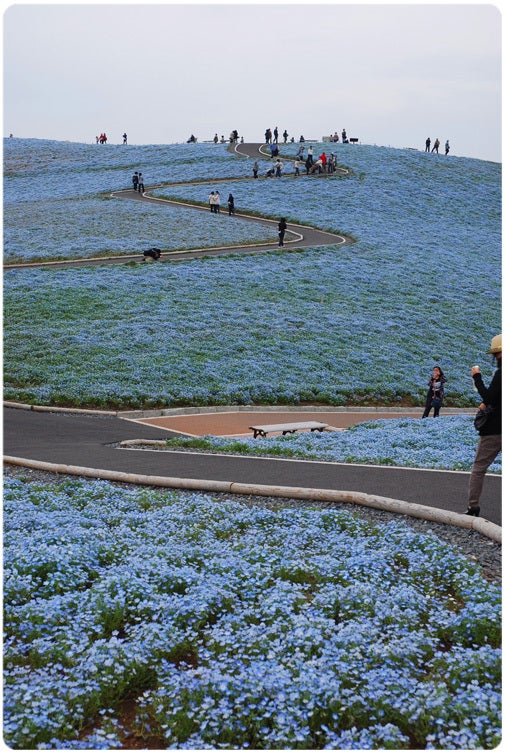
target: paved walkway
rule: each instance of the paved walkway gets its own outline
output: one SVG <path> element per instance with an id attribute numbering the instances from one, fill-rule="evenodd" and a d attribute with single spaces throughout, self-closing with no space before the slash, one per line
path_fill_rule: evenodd
<path id="1" fill-rule="evenodd" d="M 43 412 L 4 408 L 4 454 L 38 461 L 137 474 L 203 480 L 211 480 L 266 485 L 352 491 L 381 496 L 460 513 L 465 511 L 468 473 L 431 471 L 315 462 L 227 456 L 223 455 L 120 449 L 115 444 L 128 439 L 158 439 L 170 436 L 170 432 L 154 427 L 142 426 L 115 416 Z M 489 475 L 486 479 L 481 504 L 483 517 L 501 526 L 501 477 Z"/>
<path id="2" fill-rule="evenodd" d="M 142 194 L 130 189 L 110 192 L 115 199 L 181 207 L 189 210 L 209 213 L 209 208 L 207 204 L 201 206 L 179 200 L 171 200 L 150 196 L 149 192 L 157 188 L 169 189 L 171 185 L 179 187 L 189 185 L 230 184 L 234 182 L 248 180 L 246 176 L 237 178 L 209 179 L 168 184 L 157 187 L 151 187 Z M 327 232 L 310 226 L 288 223 L 283 248 L 313 248 L 323 246 L 338 246 L 353 243 L 353 239 L 341 234 Z M 205 248 L 197 248 L 171 252 L 164 252 L 162 258 L 156 263 L 176 262 L 196 258 L 237 254 L 256 254 L 279 249 L 277 242 Z M 4 270 L 33 267 L 49 267 L 55 269 L 61 268 L 121 264 L 133 261 L 143 262 L 142 251 L 129 254 L 124 254 L 105 257 L 72 259 L 53 262 L 38 262 L 4 265 Z M 237 211 L 233 218 L 229 218 L 224 205 L 222 214 L 224 222 L 233 221 L 237 218 L 256 224 L 272 227 L 277 231 L 278 219 L 259 218 L 253 215 Z M 262 144 L 240 144 L 233 150 L 241 157 L 254 156 L 268 160 L 272 159 L 258 152 Z M 295 180 L 317 180 L 318 177 L 301 176 Z M 270 181 L 275 180 L 294 180 L 291 175 L 280 179 L 257 179 Z"/>
<path id="3" fill-rule="evenodd" d="M 468 473 L 431 471 L 330 463 L 227 456 L 223 455 L 119 449 L 116 444 L 123 440 L 167 438 L 171 433 L 158 427 L 140 426 L 115 416 L 72 413 L 43 412 L 4 408 L 4 456 L 47 463 L 134 474 L 263 485 L 346 491 L 380 496 L 459 513 L 465 510 Z M 287 247 L 291 243 L 295 248 L 350 244 L 351 239 L 305 226 L 288 224 Z M 166 254 L 162 261 L 177 261 L 212 255 L 262 252 L 279 248 L 276 243 L 191 250 Z M 492 522 L 501 525 L 501 477 L 489 475 L 486 479 L 481 505 L 483 516 Z M 47 266 L 56 267 L 119 264 L 140 259 L 139 253 L 117 257 L 73 260 L 54 263 L 39 263 L 19 266 Z M 117 199 L 174 204 L 190 208 L 194 211 L 209 211 L 207 206 L 202 207 L 152 197 L 129 190 L 112 193 Z M 260 152 L 261 144 L 238 144 L 232 148 L 239 156 L 271 159 Z M 236 213 L 252 222 L 277 226 L 277 220 L 263 219 Z M 277 180 L 317 180 L 318 176 L 302 176 L 298 178 L 287 176 Z M 6 265 L 6 270 L 17 265 Z"/>

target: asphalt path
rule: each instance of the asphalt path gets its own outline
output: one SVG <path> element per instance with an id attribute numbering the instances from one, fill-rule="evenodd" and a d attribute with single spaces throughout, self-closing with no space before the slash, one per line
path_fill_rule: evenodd
<path id="1" fill-rule="evenodd" d="M 115 416 L 31 411 L 5 407 L 4 412 L 4 455 L 51 463 L 138 474 L 180 478 L 334 490 L 363 493 L 382 496 L 460 513 L 465 512 L 469 474 L 462 472 L 447 472 L 386 467 L 244 457 L 173 451 L 167 452 L 118 448 L 116 443 L 130 439 L 162 439 L 172 436 L 170 432 L 146 425 L 140 425 Z M 487 475 L 481 500 L 482 515 L 488 520 L 501 526 L 501 476 Z"/>
<path id="2" fill-rule="evenodd" d="M 49 463 L 138 474 L 192 479 L 358 492 L 391 498 L 461 513 L 466 509 L 468 473 L 430 471 L 386 467 L 229 456 L 183 452 L 166 452 L 117 448 L 119 441 L 131 439 L 159 439 L 171 436 L 170 432 L 146 425 L 140 426 L 115 416 L 31 411 L 4 407 L 4 455 Z M 288 234 L 284 244 L 302 248 L 350 243 L 352 239 L 305 226 L 288 224 Z M 162 261 L 177 261 L 206 256 L 240 253 L 258 253 L 279 248 L 276 243 L 244 246 L 197 249 L 166 254 Z M 487 475 L 481 500 L 482 513 L 488 520 L 501 525 L 501 477 Z M 185 206 L 195 211 L 209 211 L 208 207 L 200 207 L 179 202 L 164 200 L 129 190 L 112 192 L 116 199 Z M 50 263 L 52 268 L 126 263 L 141 258 L 136 254 L 117 257 Z M 270 160 L 269 156 L 261 153 L 262 144 L 239 144 L 231 148 L 238 156 Z M 302 176 L 298 178 L 291 176 L 271 180 L 317 180 L 328 176 Z M 256 223 L 271 224 L 278 221 L 236 214 Z M 220 182 L 210 179 L 199 183 Z M 24 266 L 46 266 L 39 263 Z"/>
<path id="3" fill-rule="evenodd" d="M 187 185 L 232 184 L 238 181 L 242 182 L 248 179 L 243 177 L 235 178 L 215 179 L 211 178 L 203 180 L 173 183 L 167 183 L 154 187 L 143 193 L 128 189 L 110 192 L 110 196 L 118 200 L 134 201 L 159 205 L 161 212 L 164 205 L 170 205 L 194 211 L 210 213 L 208 205 L 201 206 L 178 200 L 171 200 L 150 196 L 149 192 L 157 188 L 169 189 L 173 185 L 179 187 Z M 341 246 L 353 243 L 353 239 L 341 234 L 327 232 L 310 226 L 288 223 L 284 243 L 284 249 L 295 248 L 314 248 L 324 246 Z M 257 254 L 280 249 L 277 242 L 229 246 L 197 248 L 171 252 L 164 252 L 162 258 L 155 263 L 178 262 L 205 257 L 235 254 Z M 142 250 L 128 254 L 91 258 L 84 258 L 51 262 L 38 262 L 4 265 L 4 270 L 34 267 L 49 267 L 53 269 L 96 266 L 116 264 L 124 264 L 134 261 L 143 262 Z M 227 208 L 224 204 L 220 216 L 224 222 L 232 222 L 238 219 L 255 224 L 277 228 L 278 219 L 261 218 L 237 211 L 233 217 L 228 216 Z M 267 160 L 272 159 L 260 152 L 261 144 L 241 144 L 230 150 L 240 157 L 256 157 Z M 330 176 L 301 176 L 295 179 L 291 175 L 279 179 L 258 178 L 259 181 L 286 180 L 316 180 Z M 341 173 L 348 172 L 344 169 L 339 169 Z"/>

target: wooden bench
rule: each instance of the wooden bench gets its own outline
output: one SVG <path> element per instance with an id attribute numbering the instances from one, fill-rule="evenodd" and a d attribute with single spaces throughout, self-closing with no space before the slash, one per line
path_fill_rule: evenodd
<path id="1" fill-rule="evenodd" d="M 251 426 L 249 427 L 254 433 L 255 440 L 259 436 L 266 437 L 269 432 L 282 432 L 282 435 L 293 433 L 299 430 L 322 431 L 329 426 L 328 424 L 315 421 L 302 422 Z"/>

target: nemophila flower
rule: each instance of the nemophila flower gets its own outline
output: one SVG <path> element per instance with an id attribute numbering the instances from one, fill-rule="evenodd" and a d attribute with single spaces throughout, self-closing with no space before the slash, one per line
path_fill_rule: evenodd
<path id="1" fill-rule="evenodd" d="M 5 285 L 5 397 L 44 403 L 114 406 L 320 402 L 337 405 L 371 401 L 396 405 L 403 398 L 422 403 L 432 363 L 441 362 L 448 377 L 446 401 L 455 405 L 471 405 L 475 400 L 467 367 L 476 361 L 496 324 L 496 309 L 499 305 L 500 231 L 499 165 L 457 157 L 442 166 L 413 152 L 364 147 L 353 153 L 353 175 L 344 179 L 302 180 L 294 193 L 292 181 L 240 181 L 232 185 L 244 209 L 352 233 L 359 240 L 355 245 L 230 259 L 211 259 L 174 266 L 152 265 L 140 268 L 8 273 Z M 96 191 L 130 184 L 120 146 L 102 157 L 92 145 L 67 145 L 27 140 L 23 165 L 17 144 L 6 143 L 6 247 L 12 254 L 63 255 L 70 252 L 85 256 L 106 250 L 128 251 L 165 233 L 179 245 L 179 210 L 123 206 L 127 202 L 97 200 Z M 146 163 L 155 181 L 180 181 L 169 193 L 180 198 L 206 202 L 211 184 L 186 185 L 183 180 L 250 175 L 249 160 L 240 160 L 215 145 L 186 145 L 163 148 L 138 147 L 131 158 Z M 62 244 L 51 233 L 23 226 L 26 214 L 19 203 L 47 201 L 43 188 L 54 170 L 57 193 L 42 213 L 57 227 L 80 212 Z M 207 213 L 193 213 L 196 238 L 204 228 L 211 244 L 245 238 L 237 222 L 210 225 Z M 432 289 L 431 268 L 427 262 L 426 239 L 444 284 L 444 328 L 426 316 L 439 302 Z M 487 240 L 477 286 L 466 275 L 475 258 L 466 232 L 470 222 L 474 233 Z M 482 305 L 470 339 L 465 314 L 472 306 L 477 294 Z M 456 202 L 439 204 L 439 195 L 450 195 Z M 88 229 L 100 225 L 99 240 Z M 405 201 L 409 207 L 409 224 L 405 225 Z M 175 230 L 164 233 L 168 217 Z M 109 208 L 116 222 L 106 225 Z"/>
<path id="2" fill-rule="evenodd" d="M 222 437 L 208 436 L 199 441 L 200 447 L 203 440 L 207 449 L 223 452 L 258 455 L 269 455 L 320 460 L 347 463 L 357 463 L 457 470 L 468 470 L 472 467 L 478 438 L 473 425 L 473 416 L 469 415 L 439 417 L 436 421 L 421 421 L 417 418 L 397 419 L 384 419 L 360 423 L 343 432 L 311 433 L 265 438 L 243 438 L 239 441 Z M 167 447 L 192 446 L 192 440 L 167 440 Z M 490 472 L 501 473 L 501 453 L 490 467 Z"/>
<path id="3" fill-rule="evenodd" d="M 71 481 L 55 485 L 18 482 L 5 477 L 5 689 L 4 736 L 12 748 L 117 748 L 128 733 L 144 729 L 171 749 L 259 748 L 426 748 L 493 747 L 500 736 L 500 675 L 499 626 L 500 590 L 485 580 L 477 566 L 430 534 L 418 535 L 401 522 L 373 526 L 351 513 L 313 509 L 254 510 L 231 499 L 217 502 L 207 495 L 120 488 L 106 482 Z M 135 699 L 136 715 L 131 728 L 120 728 L 118 711 L 124 698 Z M 54 543 L 62 544 L 56 558 Z M 13 584 L 25 585 L 18 594 Z"/>

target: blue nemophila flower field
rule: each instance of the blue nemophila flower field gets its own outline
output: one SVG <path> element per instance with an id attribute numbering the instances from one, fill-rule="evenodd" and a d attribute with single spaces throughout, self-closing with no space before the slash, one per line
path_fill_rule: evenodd
<path id="1" fill-rule="evenodd" d="M 206 203 L 213 178 L 230 179 L 218 185 L 223 196 L 232 189 L 238 208 L 349 233 L 358 240 L 354 245 L 227 259 L 208 259 L 168 266 L 8 272 L 4 289 L 5 335 L 5 397 L 42 403 L 123 407 L 214 404 L 275 403 L 377 404 L 422 403 L 431 367 L 439 362 L 448 376 L 446 402 L 453 405 L 473 405 L 475 398 L 468 373 L 469 365 L 481 362 L 490 337 L 500 329 L 500 165 L 480 161 L 381 148 L 337 146 L 339 159 L 353 169 L 349 177 L 251 180 L 251 160 L 236 158 L 219 144 L 129 148 L 63 144 L 34 140 L 5 140 L 5 245 L 11 255 L 22 255 L 22 246 L 39 256 L 89 256 L 106 250 L 131 251 L 136 244 L 169 249 L 187 242 L 189 210 L 127 208 L 124 200 L 104 200 L 112 188 L 129 188 L 132 169 L 144 169 L 147 185 L 178 182 L 163 191 L 184 199 Z M 237 235 L 238 219 L 193 212 L 196 238 L 208 232 L 209 245 L 245 240 Z M 208 180 L 197 186 L 186 181 Z"/>
<path id="2" fill-rule="evenodd" d="M 53 259 L 85 258 L 95 256 L 130 254 L 155 246 L 166 250 L 272 241 L 276 235 L 262 226 L 247 224 L 238 218 L 231 222 L 210 222 L 197 213 L 164 205 L 155 206 L 109 198 L 111 191 L 132 187 L 131 174 L 140 167 L 143 171 L 147 189 L 158 182 L 206 179 L 211 175 L 217 178 L 244 173 L 245 165 L 219 145 L 198 145 L 198 152 L 181 144 L 161 147 L 120 147 L 112 145 L 102 150 L 95 145 L 71 144 L 38 140 L 19 140 L 5 139 L 4 144 L 4 261 L 8 263 Z"/>
<path id="3" fill-rule="evenodd" d="M 270 455 L 347 463 L 359 463 L 453 470 L 470 470 L 474 461 L 476 445 L 478 438 L 470 415 L 440 417 L 436 420 L 402 419 L 383 419 L 360 423 L 343 432 L 301 433 L 295 435 L 261 438 L 241 438 L 237 440 L 212 436 L 194 439 L 188 438 L 178 438 L 167 440 L 167 447 L 196 447 L 225 452 L 259 455 Z M 501 473 L 501 453 L 490 467 L 489 472 Z"/>
<path id="4" fill-rule="evenodd" d="M 207 215 L 168 205 L 156 206 L 114 199 L 86 198 L 33 202 L 28 208 L 25 203 L 10 207 L 5 222 L 6 241 L 4 253 L 6 263 L 17 263 L 21 261 L 53 260 L 127 254 L 139 254 L 139 260 L 143 250 L 154 246 L 168 252 L 181 249 L 268 242 L 277 240 L 274 230 L 236 218 L 228 223 L 223 213 L 210 224 Z"/>
<path id="5" fill-rule="evenodd" d="M 348 512 L 304 508 L 272 510 L 247 507 L 232 499 L 218 503 L 208 496 L 117 487 L 107 482 L 67 481 L 52 485 L 15 480 L 6 475 L 4 523 L 5 682 L 4 737 L 11 748 L 116 748 L 131 735 L 158 748 L 193 749 L 359 749 L 491 749 L 500 741 L 500 589 L 484 580 L 479 567 L 431 534 L 416 534 L 401 522 L 375 526 Z"/>

